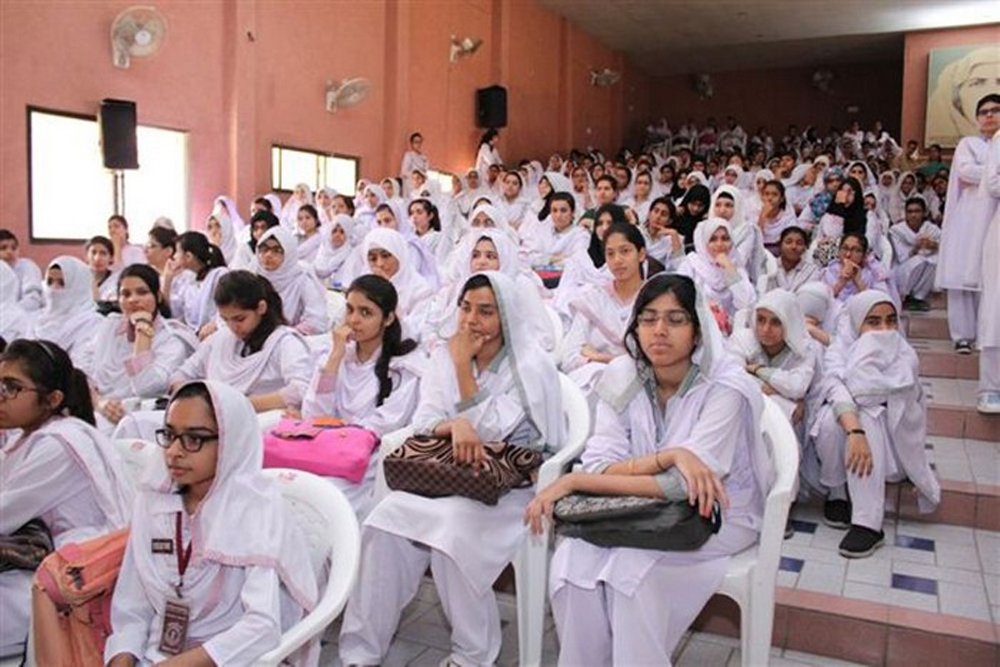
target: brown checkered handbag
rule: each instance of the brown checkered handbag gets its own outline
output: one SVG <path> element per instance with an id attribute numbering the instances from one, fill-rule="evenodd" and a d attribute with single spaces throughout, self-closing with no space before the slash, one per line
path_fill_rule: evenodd
<path id="1" fill-rule="evenodd" d="M 384 457 L 383 464 L 386 481 L 390 488 L 432 498 L 457 495 L 473 499 L 488 505 L 496 505 L 500 497 L 511 489 L 529 486 L 532 482 L 532 475 L 542 462 L 541 452 L 500 442 L 483 443 L 487 456 L 478 475 L 474 475 L 472 466 L 456 464 L 450 438 L 437 436 L 413 436 Z"/>

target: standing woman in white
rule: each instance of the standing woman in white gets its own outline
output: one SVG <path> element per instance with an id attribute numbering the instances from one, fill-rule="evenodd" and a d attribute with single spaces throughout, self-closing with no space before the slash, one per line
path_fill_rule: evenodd
<path id="1" fill-rule="evenodd" d="M 989 94 L 980 99 L 976 107 L 976 116 L 981 135 L 964 137 L 956 148 L 949 180 L 935 283 L 936 289 L 947 289 L 947 308 L 950 333 L 957 352 L 970 355 L 977 332 L 977 307 L 981 289 L 983 251 L 987 228 L 997 206 L 997 199 L 988 195 L 980 186 L 983 177 L 990 137 L 1000 128 L 1000 94 Z"/>
<path id="2" fill-rule="evenodd" d="M 407 189 L 406 194 L 409 194 L 410 175 L 415 171 L 419 171 L 426 174 L 429 169 L 429 160 L 422 150 L 424 139 L 422 133 L 416 132 L 410 135 L 409 140 L 410 150 L 405 152 L 401 163 L 399 175 L 403 184 Z"/>
<path id="3" fill-rule="evenodd" d="M 479 172 L 481 181 L 487 181 L 487 173 L 490 166 L 495 165 L 502 168 L 503 161 L 496 147 L 499 140 L 499 135 L 496 129 L 490 128 L 482 135 L 476 161 L 476 170 Z"/>
<path id="4" fill-rule="evenodd" d="M 979 324 L 980 365 L 979 396 L 978 408 L 981 413 L 1000 414 L 1000 205 L 996 204 L 1000 197 L 1000 129 L 994 135 L 990 144 L 983 184 L 987 194 L 995 203 L 995 211 L 990 221 L 983 250 L 982 275 L 983 290 L 980 301 Z M 985 106 L 995 108 L 991 116 L 996 119 L 999 107 L 995 102 Z"/>

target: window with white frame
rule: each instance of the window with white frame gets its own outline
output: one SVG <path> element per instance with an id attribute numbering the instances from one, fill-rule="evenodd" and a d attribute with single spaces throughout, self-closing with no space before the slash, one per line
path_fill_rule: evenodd
<path id="1" fill-rule="evenodd" d="M 330 187 L 342 194 L 354 196 L 359 172 L 359 162 L 358 158 L 274 145 L 272 149 L 272 189 L 282 191 L 292 191 L 299 183 L 304 183 L 314 192 L 323 187 Z"/>
<path id="2" fill-rule="evenodd" d="M 99 138 L 99 126 L 95 117 L 69 114 L 29 107 L 28 111 L 30 207 L 30 235 L 32 240 L 82 240 L 98 234 L 107 235 L 107 218 L 114 213 L 114 174 L 103 166 Z M 170 218 L 179 232 L 188 229 L 188 136 L 186 132 L 140 125 L 137 129 L 137 147 L 140 169 L 124 171 L 124 215 L 129 222 L 131 242 L 142 244 L 155 220 L 162 216 Z"/>

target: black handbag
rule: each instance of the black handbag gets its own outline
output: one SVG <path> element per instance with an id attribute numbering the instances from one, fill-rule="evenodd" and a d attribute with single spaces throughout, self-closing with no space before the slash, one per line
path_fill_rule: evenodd
<path id="1" fill-rule="evenodd" d="M 721 511 L 718 504 L 714 505 L 711 517 L 706 519 L 698 514 L 697 507 L 689 504 L 686 500 L 670 500 L 636 496 L 597 496 L 585 494 L 572 494 L 557 501 L 554 510 L 556 533 L 564 536 L 579 538 L 601 547 L 626 547 L 667 551 L 691 551 L 699 549 L 722 527 Z"/>

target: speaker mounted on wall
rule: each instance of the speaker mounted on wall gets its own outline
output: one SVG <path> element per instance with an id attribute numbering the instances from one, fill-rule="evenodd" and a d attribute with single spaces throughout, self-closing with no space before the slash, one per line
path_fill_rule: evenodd
<path id="1" fill-rule="evenodd" d="M 498 85 L 476 90 L 476 123 L 478 128 L 499 128 L 507 126 L 507 92 L 504 87 Z"/>
<path id="2" fill-rule="evenodd" d="M 137 125 L 136 104 L 131 101 L 111 99 L 104 99 L 101 103 L 99 115 L 100 139 L 104 168 L 115 170 L 138 169 L 137 142 L 136 129 Z"/>

